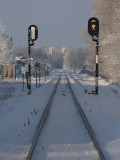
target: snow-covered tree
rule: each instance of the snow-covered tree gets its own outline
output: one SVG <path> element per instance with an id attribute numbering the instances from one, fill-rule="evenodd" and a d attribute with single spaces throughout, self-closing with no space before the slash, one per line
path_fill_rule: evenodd
<path id="1" fill-rule="evenodd" d="M 93 42 L 91 37 L 88 33 L 88 29 L 86 28 L 82 31 L 84 32 L 79 33 L 79 36 L 80 40 L 84 41 L 84 42 L 83 46 L 85 46 L 81 49 L 85 52 L 86 56 L 85 60 L 84 65 L 85 63 L 84 68 L 86 70 L 90 70 L 88 71 L 94 72 L 95 70 L 95 42 Z"/>
<path id="2" fill-rule="evenodd" d="M 82 49 L 77 47 L 73 47 L 75 48 L 70 49 L 67 51 L 65 56 L 64 57 L 64 69 L 71 69 L 75 71 L 75 72 L 79 70 L 79 69 L 83 69 L 86 65 L 85 62 L 87 50 L 86 49 Z"/>
<path id="3" fill-rule="evenodd" d="M 14 58 L 11 46 L 11 38 L 8 36 L 4 34 L 5 30 L 5 28 L 0 21 L 0 65 L 13 63 L 14 59 Z"/>
<path id="4" fill-rule="evenodd" d="M 94 4 L 94 7 L 93 16 L 95 16 L 99 19 L 100 23 L 100 62 L 101 62 L 100 67 L 100 73 L 105 77 L 110 80 L 112 80 L 112 82 L 119 83 L 120 76 L 120 70 L 117 68 L 120 68 L 120 40 L 119 31 L 120 17 L 119 19 L 120 11 L 119 13 L 120 7 L 120 1 L 116 0 L 112 1 L 113 0 L 96 0 Z"/>
<path id="5" fill-rule="evenodd" d="M 116 83 L 120 83 L 120 40 L 119 30 L 120 18 L 120 1 L 118 0 L 95 0 L 94 5 L 93 13 L 92 13 L 91 17 L 95 17 L 99 19 L 100 29 L 99 40 L 100 44 L 99 57 L 99 66 L 100 74 L 106 78 L 106 79 L 111 80 L 111 81 Z M 91 61 L 91 57 L 93 57 L 93 52 L 95 56 L 95 42 L 92 42 L 92 39 L 89 41 L 90 38 L 88 33 L 83 31 L 81 35 L 80 33 L 80 38 L 86 43 L 92 46 L 89 53 L 90 53 L 90 57 L 88 54 L 86 58 L 86 60 L 87 58 L 89 63 Z"/>
<path id="6" fill-rule="evenodd" d="M 48 58 L 47 54 L 44 49 L 39 48 L 41 47 L 34 46 L 32 47 L 31 48 L 31 56 L 34 60 L 35 61 L 41 63 L 46 63 L 46 62 Z M 24 57 L 28 58 L 28 47 L 22 46 L 18 47 L 13 50 L 14 55 L 17 57 Z"/>

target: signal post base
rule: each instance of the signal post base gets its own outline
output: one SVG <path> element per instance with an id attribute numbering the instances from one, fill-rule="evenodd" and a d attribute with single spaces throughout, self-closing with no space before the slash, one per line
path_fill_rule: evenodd
<path id="1" fill-rule="evenodd" d="M 31 90 L 28 90 L 28 95 L 30 95 L 32 93 Z"/>

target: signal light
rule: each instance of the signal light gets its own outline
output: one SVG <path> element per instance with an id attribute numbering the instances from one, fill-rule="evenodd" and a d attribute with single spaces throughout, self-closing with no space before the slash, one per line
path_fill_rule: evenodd
<path id="1" fill-rule="evenodd" d="M 29 34 L 29 38 L 33 41 L 35 41 L 38 37 L 38 29 L 36 25 L 33 25 L 29 26 L 28 30 Z"/>
<path id="2" fill-rule="evenodd" d="M 89 19 L 88 22 L 88 33 L 92 36 L 97 36 L 99 33 L 99 20 L 97 18 L 93 17 Z"/>
<path id="3" fill-rule="evenodd" d="M 93 23 L 92 28 L 94 31 L 96 26 L 94 24 Z"/>

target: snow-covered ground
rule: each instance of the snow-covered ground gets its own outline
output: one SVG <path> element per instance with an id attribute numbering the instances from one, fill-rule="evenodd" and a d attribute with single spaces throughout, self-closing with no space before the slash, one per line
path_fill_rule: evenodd
<path id="1" fill-rule="evenodd" d="M 9 93 L 10 97 L 7 98 L 9 99 L 4 100 L 5 103 L 2 102 L 0 108 L 0 160 L 23 160 L 29 147 L 36 128 L 41 116 L 44 109 L 46 105 L 51 94 L 55 84 L 58 77 L 54 77 L 54 75 L 50 80 L 39 88 L 35 89 L 34 82 L 32 85 L 32 94 L 28 96 L 27 94 L 27 90 L 24 92 L 21 91 L 22 89 L 21 83 L 9 82 L 1 83 L 1 88 L 5 88 L 3 89 L 7 91 L 11 89 L 11 93 Z M 16 88 L 13 91 L 12 88 Z"/>
<path id="2" fill-rule="evenodd" d="M 120 160 L 120 86 L 114 85 L 107 82 L 101 78 L 99 78 L 99 95 L 85 94 L 83 90 L 88 89 L 89 94 L 92 90 L 96 89 L 95 88 L 95 78 L 90 76 L 86 74 L 84 74 L 78 75 L 73 75 L 75 79 L 77 79 L 83 85 L 80 85 L 76 84 L 74 80 L 71 79 L 71 82 L 72 86 L 75 91 L 79 101 L 93 128 L 96 135 L 98 141 L 105 155 L 107 160 Z"/>
<path id="3" fill-rule="evenodd" d="M 38 156 L 40 160 L 76 160 L 80 159 L 87 160 L 99 160 L 99 157 L 97 152 L 88 133 L 88 132 L 84 125 L 77 108 L 75 104 L 70 91 L 67 84 L 67 80 L 65 76 L 62 76 L 55 95 L 50 112 L 48 117 L 47 122 L 41 134 L 34 153 L 32 159 L 33 160 L 38 160 Z"/>
<path id="4" fill-rule="evenodd" d="M 14 82 L 4 82 L 0 83 L 0 91 L 1 89 L 0 96 L 0 160 L 24 160 L 27 151 L 31 143 L 34 132 L 36 128 L 38 122 L 47 103 L 58 77 L 58 73 L 56 73 L 52 78 L 39 88 L 35 89 L 35 84 L 31 85 L 33 86 L 32 90 L 32 94 L 28 96 L 26 91 L 22 92 L 22 83 Z M 97 138 L 103 151 L 105 155 L 107 160 L 120 160 L 120 100 L 120 86 L 110 84 L 101 78 L 99 78 L 99 95 L 85 94 L 83 89 L 88 89 L 89 92 L 95 88 L 94 83 L 95 85 L 95 79 L 87 74 L 75 75 L 73 74 L 74 77 L 81 82 L 82 86 L 74 81 L 75 80 L 70 79 L 72 87 L 75 91 L 80 103 L 84 110 L 93 128 Z M 72 120 L 75 118 L 71 116 Z M 65 122 L 65 116 L 63 120 Z"/>

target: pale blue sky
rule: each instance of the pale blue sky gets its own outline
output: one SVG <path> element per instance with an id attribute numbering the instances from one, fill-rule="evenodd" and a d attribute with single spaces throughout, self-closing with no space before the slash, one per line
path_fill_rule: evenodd
<path id="1" fill-rule="evenodd" d="M 88 19 L 91 17 L 92 7 L 93 0 L 0 0 L 0 19 L 2 23 L 6 26 L 6 33 L 11 36 L 13 37 L 13 46 L 14 48 L 18 46 L 27 46 L 27 32 L 29 25 L 33 24 L 38 26 L 39 32 L 39 37 L 35 45 L 42 47 L 44 44 L 46 48 L 46 51 L 48 51 L 48 48 L 52 46 L 55 47 L 56 51 L 60 50 L 62 46 L 66 46 L 67 48 L 71 48 L 75 46 L 81 46 L 81 42 L 78 37 L 79 32 L 81 32 L 86 26 L 87 28 Z"/>

